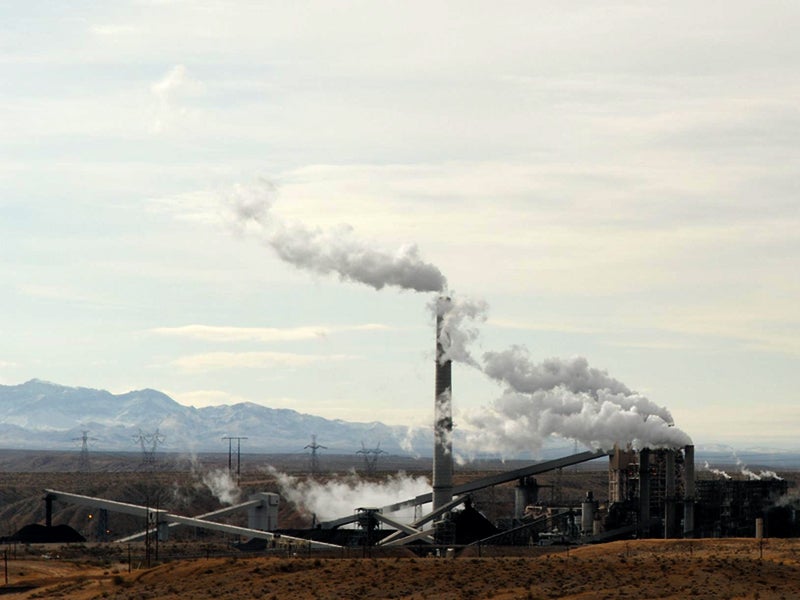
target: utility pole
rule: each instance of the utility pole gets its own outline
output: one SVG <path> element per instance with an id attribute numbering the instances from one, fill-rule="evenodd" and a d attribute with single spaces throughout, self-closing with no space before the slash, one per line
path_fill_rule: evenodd
<path id="1" fill-rule="evenodd" d="M 221 439 L 229 441 L 228 466 L 228 471 L 230 475 L 232 472 L 232 444 L 233 440 L 237 440 L 237 456 L 236 479 L 237 484 L 239 486 L 241 469 L 241 440 L 246 440 L 249 438 L 245 436 L 225 436 Z"/>

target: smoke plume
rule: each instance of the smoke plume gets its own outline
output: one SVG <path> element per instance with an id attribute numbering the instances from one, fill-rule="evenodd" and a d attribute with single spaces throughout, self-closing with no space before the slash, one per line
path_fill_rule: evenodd
<path id="1" fill-rule="evenodd" d="M 415 245 L 402 246 L 393 253 L 377 250 L 355 236 L 352 227 L 345 224 L 329 230 L 311 229 L 299 223 L 286 222 L 273 212 L 275 189 L 268 183 L 263 182 L 257 187 L 236 186 L 227 199 L 237 227 L 244 229 L 255 227 L 265 243 L 284 261 L 298 268 L 323 275 L 335 273 L 343 280 L 363 283 L 379 290 L 388 285 L 421 292 L 440 291 L 446 289 L 446 279 L 437 267 L 422 260 Z"/>
<path id="2" fill-rule="evenodd" d="M 221 503 L 231 505 L 238 503 L 240 501 L 241 491 L 227 469 L 216 469 L 202 474 L 202 480 L 211 492 Z"/>
<path id="3" fill-rule="evenodd" d="M 429 308 L 436 318 L 442 317 L 442 324 L 438 340 L 442 347 L 443 352 L 439 360 L 443 363 L 449 360 L 466 364 L 477 368 L 481 368 L 470 352 L 469 346 L 479 338 L 479 329 L 473 324 L 487 320 L 488 304 L 483 300 L 464 297 L 454 298 L 441 296 L 429 303 Z"/>
<path id="4" fill-rule="evenodd" d="M 488 406 L 465 413 L 464 419 L 469 429 L 466 433 L 466 453 L 496 452 L 506 456 L 522 452 L 539 451 L 547 437 L 556 436 L 575 440 L 592 449 L 609 451 L 616 445 L 631 445 L 635 448 L 677 448 L 691 443 L 689 436 L 675 426 L 670 412 L 611 377 L 604 371 L 591 367 L 583 356 L 569 359 L 550 358 L 538 364 L 533 363 L 525 346 L 514 346 L 502 352 L 488 352 L 483 355 L 483 373 L 506 388 L 501 396 Z"/>
<path id="5" fill-rule="evenodd" d="M 479 369 L 505 388 L 502 396 L 488 406 L 466 415 L 468 451 L 498 452 L 504 455 L 540 449 L 545 439 L 553 435 L 576 440 L 591 448 L 609 450 L 616 444 L 631 444 L 636 448 L 678 447 L 691 443 L 689 435 L 674 427 L 669 411 L 630 389 L 603 371 L 590 367 L 585 358 L 562 359 L 550 358 L 539 364 L 533 364 L 525 347 L 515 346 L 505 351 L 484 353 L 482 365 L 471 353 L 470 347 L 480 337 L 476 324 L 485 320 L 488 308 L 485 301 L 441 296 L 429 304 L 433 314 L 442 319 L 439 341 L 443 350 L 438 360 L 459 362 Z M 446 279 L 437 267 L 423 261 L 416 246 L 405 246 L 392 253 L 377 250 L 355 236 L 351 227 L 344 225 L 327 230 L 286 222 L 273 212 L 275 189 L 268 182 L 256 186 L 235 188 L 227 198 L 236 226 L 243 230 L 255 230 L 282 260 L 304 270 L 320 274 L 336 274 L 343 280 L 363 283 L 376 289 L 391 286 L 424 292 L 446 291 Z M 309 495 L 315 491 L 315 483 L 307 481 Z M 326 494 L 323 502 L 329 504 L 333 495 Z"/>
<path id="6" fill-rule="evenodd" d="M 314 480 L 298 478 L 281 472 L 270 466 L 267 471 L 275 477 L 280 488 L 281 495 L 303 509 L 309 514 L 316 515 L 318 521 L 324 521 L 352 514 L 356 508 L 366 506 L 380 507 L 394 503 L 399 498 L 410 498 L 432 491 L 427 477 L 412 477 L 400 472 L 381 482 L 374 482 L 361 479 L 355 472 L 351 471 L 347 476 L 322 483 Z"/>
<path id="7" fill-rule="evenodd" d="M 761 470 L 758 474 L 753 471 L 734 453 L 736 460 L 736 464 L 739 469 L 741 474 L 752 481 L 756 481 L 764 479 L 772 479 L 783 480 L 774 471 L 768 470 Z"/>
<path id="8" fill-rule="evenodd" d="M 730 480 L 732 476 L 723 470 L 711 467 L 708 461 L 704 461 L 704 468 L 708 471 L 717 476 L 721 477 L 726 480 Z"/>

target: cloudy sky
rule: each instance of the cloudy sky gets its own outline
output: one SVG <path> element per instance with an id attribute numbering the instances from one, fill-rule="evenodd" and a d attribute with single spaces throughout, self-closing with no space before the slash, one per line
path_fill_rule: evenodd
<path id="1" fill-rule="evenodd" d="M 32 378 L 121 392 L 150 386 L 193 406 L 249 401 L 347 420 L 426 425 L 432 417 L 434 339 L 429 293 L 375 288 L 287 265 L 258 234 L 229 218 L 230 198 L 265 193 L 282 223 L 335 236 L 347 225 L 353 239 L 390 255 L 415 243 L 421 259 L 441 269 L 455 295 L 484 299 L 490 308 L 474 353 L 526 345 L 533 360 L 579 356 L 666 408 L 696 442 L 798 447 L 800 340 L 800 143 L 800 3 L 779 1 L 671 2 L 249 2 L 142 0 L 67 3 L 13 0 L 0 5 L 0 194 L 3 289 L 0 299 L 0 384 L 18 384 Z M 472 368 L 457 366 L 453 374 L 456 411 L 483 406 L 501 390 Z"/>

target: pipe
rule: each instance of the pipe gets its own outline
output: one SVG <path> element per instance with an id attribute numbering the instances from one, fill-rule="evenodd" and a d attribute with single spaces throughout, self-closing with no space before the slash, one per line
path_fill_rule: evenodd
<path id="1" fill-rule="evenodd" d="M 582 535 L 592 535 L 594 532 L 594 527 L 596 504 L 592 492 L 588 491 L 585 499 L 582 503 L 581 524 L 581 531 Z"/>
<path id="2" fill-rule="evenodd" d="M 450 298 L 439 298 L 436 322 L 436 355 L 435 378 L 434 433 L 434 446 L 432 484 L 432 498 L 434 510 L 452 501 L 453 489 L 452 477 L 453 473 L 452 438 L 452 363 L 450 359 L 445 359 L 445 351 L 442 343 L 444 315 L 449 309 L 450 303 Z"/>

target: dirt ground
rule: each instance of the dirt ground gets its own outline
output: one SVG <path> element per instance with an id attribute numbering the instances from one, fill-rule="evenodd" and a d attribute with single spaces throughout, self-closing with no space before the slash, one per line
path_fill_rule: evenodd
<path id="1" fill-rule="evenodd" d="M 54 598 L 139 600 L 152 599 L 336 599 L 387 598 L 410 599 L 542 599 L 559 598 L 579 600 L 646 599 L 794 599 L 800 597 L 800 540 L 764 540 L 762 544 L 752 539 L 698 540 L 640 540 L 571 548 L 555 548 L 546 554 L 488 558 L 463 554 L 457 558 L 421 558 L 412 556 L 387 558 L 271 557 L 261 556 L 179 560 L 129 573 L 123 562 L 98 566 L 79 560 L 68 561 L 54 557 L 9 561 L 9 585 L 0 587 L 4 599 Z"/>

